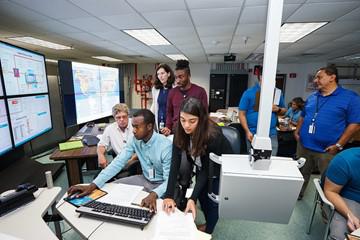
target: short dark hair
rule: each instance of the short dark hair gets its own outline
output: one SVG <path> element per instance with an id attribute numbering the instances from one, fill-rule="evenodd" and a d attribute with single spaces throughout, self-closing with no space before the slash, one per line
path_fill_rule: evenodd
<path id="1" fill-rule="evenodd" d="M 187 75 L 191 75 L 190 69 L 189 66 L 189 61 L 187 60 L 177 60 L 176 65 L 175 71 L 176 70 L 184 70 L 189 74 Z"/>
<path id="2" fill-rule="evenodd" d="M 161 82 L 158 78 L 157 75 L 157 71 L 161 68 L 162 68 L 166 71 L 164 72 L 170 73 L 170 75 L 167 82 L 166 87 L 167 88 L 172 88 L 173 82 L 174 84 L 175 77 L 173 72 L 171 68 L 166 64 L 162 64 L 164 63 L 160 64 L 156 67 L 155 76 L 155 80 L 154 87 L 157 89 L 161 89 L 163 88 L 163 84 Z"/>
<path id="3" fill-rule="evenodd" d="M 322 67 L 317 71 L 319 71 L 323 70 L 328 76 L 333 75 L 335 75 L 335 80 L 337 84 L 338 82 L 338 73 L 337 69 L 335 65 L 328 65 L 330 66 Z"/>
<path id="4" fill-rule="evenodd" d="M 181 105 L 179 113 L 179 120 L 177 124 L 174 139 L 174 144 L 181 149 L 188 152 L 190 145 L 190 135 L 186 134 L 181 124 L 180 119 L 180 113 L 183 112 L 196 116 L 199 118 L 198 124 L 192 136 L 192 146 L 190 154 L 194 156 L 200 156 L 205 154 L 208 143 L 210 137 L 214 136 L 216 132 L 215 124 L 209 118 L 207 111 L 199 99 L 191 97 L 185 99 Z"/>
<path id="5" fill-rule="evenodd" d="M 137 111 L 133 114 L 133 117 L 143 116 L 145 124 L 152 124 L 154 127 L 155 121 L 155 116 L 150 110 L 146 109 L 141 109 Z"/>

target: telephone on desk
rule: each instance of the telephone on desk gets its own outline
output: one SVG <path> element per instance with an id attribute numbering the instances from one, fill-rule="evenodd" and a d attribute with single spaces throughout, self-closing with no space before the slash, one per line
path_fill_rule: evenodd
<path id="1" fill-rule="evenodd" d="M 4 215 L 9 212 L 10 212 L 23 205 L 35 199 L 33 193 L 38 190 L 38 187 L 29 183 L 25 183 L 18 186 L 15 191 L 4 195 L 4 194 L 0 195 L 0 216 Z"/>

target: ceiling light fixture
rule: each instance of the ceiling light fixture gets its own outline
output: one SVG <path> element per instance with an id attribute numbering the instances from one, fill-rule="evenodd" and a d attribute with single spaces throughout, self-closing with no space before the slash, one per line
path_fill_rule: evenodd
<path id="1" fill-rule="evenodd" d="M 149 46 L 166 45 L 171 45 L 171 43 L 160 34 L 157 30 L 153 29 L 138 29 L 136 30 L 123 30 L 124 32 L 138 40 Z"/>
<path id="2" fill-rule="evenodd" d="M 189 59 L 182 54 L 167 54 L 166 56 L 171 59 L 175 61 L 180 60 L 187 60 Z"/>
<path id="3" fill-rule="evenodd" d="M 92 58 L 98 59 L 110 62 L 119 62 L 123 61 L 123 60 L 110 57 L 106 56 L 92 56 Z"/>
<path id="4" fill-rule="evenodd" d="M 8 39 L 22 42 L 39 46 L 57 50 L 69 50 L 74 48 L 67 46 L 51 42 L 35 38 L 31 37 L 14 37 L 12 38 L 8 38 Z"/>
<path id="5" fill-rule="evenodd" d="M 314 31 L 327 24 L 329 22 L 310 22 L 308 23 L 285 23 L 281 26 L 280 33 L 280 43 L 293 43 L 304 37 L 308 35 Z"/>

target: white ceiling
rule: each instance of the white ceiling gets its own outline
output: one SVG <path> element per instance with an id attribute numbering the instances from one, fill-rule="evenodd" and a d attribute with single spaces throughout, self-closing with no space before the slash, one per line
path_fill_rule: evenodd
<path id="1" fill-rule="evenodd" d="M 262 53 L 265 36 L 267 7 L 268 0 L 110 0 L 0 0 L 0 40 L 8 42 L 43 53 L 49 58 L 60 59 L 68 59 L 85 62 L 102 63 L 90 57 L 96 55 L 104 55 L 122 59 L 126 62 L 171 62 L 164 54 L 184 54 L 192 63 L 204 63 L 223 62 L 223 55 L 231 53 L 236 54 L 238 62 L 243 62 L 251 54 Z M 330 23 L 293 44 L 280 44 L 280 50 L 279 57 L 281 62 L 329 61 L 347 55 L 360 53 L 360 0 L 284 0 L 283 17 L 283 22 L 297 22 L 330 21 Z M 173 44 L 169 46 L 147 46 L 120 31 L 124 29 L 139 29 L 141 28 L 155 28 Z M 61 44 L 73 46 L 73 50 L 57 51 L 12 41 L 7 38 L 16 36 L 31 36 Z"/>

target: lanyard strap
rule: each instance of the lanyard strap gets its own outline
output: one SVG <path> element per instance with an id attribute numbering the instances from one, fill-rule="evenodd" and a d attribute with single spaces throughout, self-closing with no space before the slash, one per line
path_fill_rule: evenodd
<path id="1" fill-rule="evenodd" d="M 324 100 L 320 106 L 319 105 L 319 96 L 318 94 L 316 101 L 316 106 L 315 113 L 312 119 L 312 122 L 315 122 L 317 116 L 320 110 L 326 103 L 329 99 L 331 95 L 327 96 L 327 99 L 326 97 L 325 102 Z"/>

